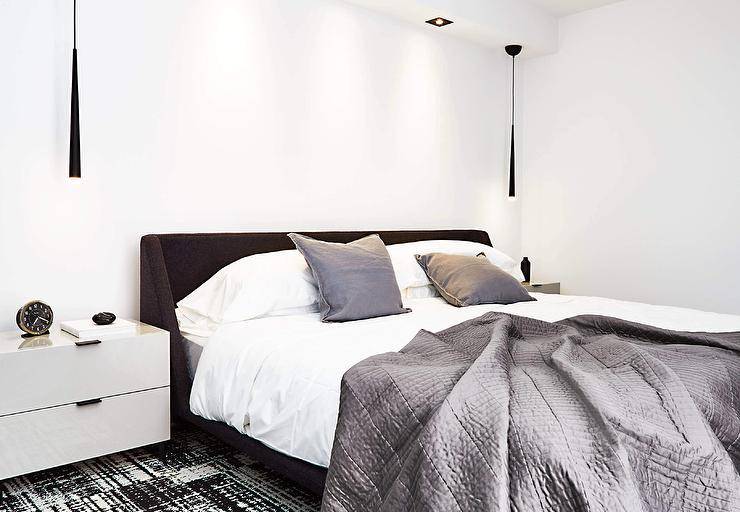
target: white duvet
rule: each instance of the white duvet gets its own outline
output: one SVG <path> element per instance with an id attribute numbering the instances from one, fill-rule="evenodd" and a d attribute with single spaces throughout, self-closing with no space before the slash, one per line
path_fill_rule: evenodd
<path id="1" fill-rule="evenodd" d="M 369 355 L 402 349 L 420 329 L 438 331 L 490 311 L 500 311 L 550 321 L 555 321 L 582 314 L 605 315 L 674 330 L 719 332 L 740 330 L 740 316 L 717 314 L 679 308 L 641 304 L 591 297 L 533 294 L 538 300 L 505 306 L 488 305 L 459 308 L 448 305 L 441 297 L 406 301 L 413 313 L 337 324 L 320 323 L 318 313 L 266 318 L 222 325 L 212 336 L 199 361 L 190 398 L 191 411 L 205 418 L 223 422 L 281 452 L 321 466 L 328 466 L 338 412 L 341 377 L 346 370 Z"/>

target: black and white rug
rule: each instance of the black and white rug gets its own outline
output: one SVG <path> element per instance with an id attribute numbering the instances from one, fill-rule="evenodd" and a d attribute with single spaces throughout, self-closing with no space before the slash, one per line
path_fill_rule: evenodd
<path id="1" fill-rule="evenodd" d="M 172 440 L 167 445 L 167 456 L 162 460 L 156 448 L 146 447 L 36 473 L 0 482 L 5 492 L 4 499 L 0 504 L 0 511 L 25 512 L 48 511 L 60 512 L 113 511 L 129 512 L 148 511 L 231 511 L 268 512 L 277 511 L 314 512 L 320 509 L 320 498 L 288 482 L 247 457 L 209 435 L 194 429 L 181 427 L 172 431 Z"/>

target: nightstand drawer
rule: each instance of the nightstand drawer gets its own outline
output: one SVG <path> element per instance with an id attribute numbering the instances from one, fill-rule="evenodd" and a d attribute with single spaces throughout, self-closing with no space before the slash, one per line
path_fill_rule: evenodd
<path id="1" fill-rule="evenodd" d="M 0 480 L 22 474 L 79 461 L 136 447 L 169 440 L 170 434 L 170 420 L 169 387 L 106 398 L 86 405 L 68 405 L 0 417 Z"/>
<path id="2" fill-rule="evenodd" d="M 556 282 L 554 283 L 527 283 L 523 285 L 525 289 L 529 292 L 541 293 L 550 294 L 560 294 L 560 283 Z"/>
<path id="3" fill-rule="evenodd" d="M 52 345 L 20 350 L 0 355 L 0 416 L 78 402 L 94 398 L 110 396 L 169 385 L 169 336 L 165 331 L 158 330 L 133 337 L 105 340 L 100 343 L 78 346 L 60 333 L 50 339 Z"/>

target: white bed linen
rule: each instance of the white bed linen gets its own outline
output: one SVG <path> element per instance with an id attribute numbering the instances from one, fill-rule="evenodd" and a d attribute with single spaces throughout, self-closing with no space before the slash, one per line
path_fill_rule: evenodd
<path id="1" fill-rule="evenodd" d="M 187 340 L 200 347 L 205 348 L 211 338 L 208 336 L 202 336 L 189 333 L 183 333 L 183 335 Z"/>
<path id="2" fill-rule="evenodd" d="M 183 332 L 185 351 L 187 362 L 188 373 L 191 379 L 194 378 L 197 366 L 203 351 L 209 341 L 209 337 L 195 335 Z"/>
<path id="3" fill-rule="evenodd" d="M 555 321 L 582 314 L 600 314 L 674 330 L 719 332 L 740 330 L 740 316 L 718 314 L 679 308 L 641 304 L 591 297 L 533 294 L 539 301 L 505 305 L 486 305 L 458 308 L 448 305 L 441 297 L 405 301 L 413 313 L 344 323 L 320 323 L 318 314 L 310 314 L 258 319 L 223 325 L 211 337 L 199 361 L 190 398 L 191 411 L 203 417 L 223 422 L 279 451 L 321 466 L 328 466 L 338 412 L 341 377 L 352 366 L 370 355 L 402 349 L 420 329 L 438 331 L 490 311 L 500 311 L 550 321 Z"/>

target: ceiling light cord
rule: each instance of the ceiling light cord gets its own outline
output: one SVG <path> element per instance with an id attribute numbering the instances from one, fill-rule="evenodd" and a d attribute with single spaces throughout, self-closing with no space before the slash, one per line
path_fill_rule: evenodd
<path id="1" fill-rule="evenodd" d="M 73 0 L 73 49 L 76 50 L 76 12 L 77 14 L 76 5 L 76 0 Z"/>
<path id="2" fill-rule="evenodd" d="M 512 87 L 511 92 L 512 102 L 511 123 L 514 127 L 515 119 L 515 55 L 512 58 Z"/>

